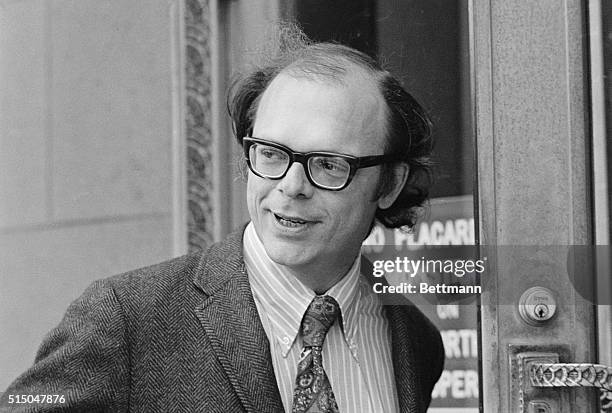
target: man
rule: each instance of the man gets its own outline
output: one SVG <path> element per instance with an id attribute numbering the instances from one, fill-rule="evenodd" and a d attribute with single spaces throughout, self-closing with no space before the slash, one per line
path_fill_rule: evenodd
<path id="1" fill-rule="evenodd" d="M 340 45 L 284 41 L 285 51 L 276 59 L 235 84 L 228 102 L 236 133 L 248 163 L 247 200 L 251 223 L 198 256 L 187 256 L 94 283 L 69 308 L 61 324 L 47 336 L 38 353 L 34 366 L 11 385 L 0 401 L 1 411 L 283 412 L 425 412 L 443 365 L 443 350 L 439 333 L 417 309 L 411 306 L 383 306 L 360 271 L 360 247 L 376 219 L 389 227 L 414 226 L 416 211 L 428 195 L 418 178 L 427 171 L 427 157 L 431 148 L 429 124 L 421 108 L 391 75 L 362 53 Z M 49 402 L 15 403 L 16 396 L 60 395 Z"/>

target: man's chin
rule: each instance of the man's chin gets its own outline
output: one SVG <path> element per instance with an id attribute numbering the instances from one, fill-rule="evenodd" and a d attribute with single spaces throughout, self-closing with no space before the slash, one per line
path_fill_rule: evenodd
<path id="1" fill-rule="evenodd" d="M 297 267 L 305 265 L 310 260 L 308 259 L 309 253 L 309 249 L 303 245 L 297 245 L 289 241 L 271 240 L 268 242 L 264 242 L 264 246 L 268 255 L 272 261 L 280 265 L 288 267 Z"/>

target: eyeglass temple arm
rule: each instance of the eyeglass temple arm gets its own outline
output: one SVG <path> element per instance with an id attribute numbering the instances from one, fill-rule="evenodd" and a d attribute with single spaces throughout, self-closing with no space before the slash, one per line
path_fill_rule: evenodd
<path id="1" fill-rule="evenodd" d="M 359 162 L 357 167 L 362 168 L 369 167 L 379 165 L 384 163 L 397 162 L 402 161 L 397 157 L 393 155 L 376 155 L 374 156 L 369 156 L 358 158 Z"/>

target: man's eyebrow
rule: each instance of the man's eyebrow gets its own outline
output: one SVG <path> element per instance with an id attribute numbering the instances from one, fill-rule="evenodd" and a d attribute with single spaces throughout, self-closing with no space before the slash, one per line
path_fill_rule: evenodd
<path id="1" fill-rule="evenodd" d="M 272 138 L 265 138 L 262 136 L 249 136 L 252 138 L 265 140 L 275 144 L 283 147 L 293 152 L 301 154 L 318 153 L 326 153 L 356 157 L 372 156 L 371 154 L 363 155 L 348 153 L 343 149 L 335 150 L 337 149 L 318 149 L 303 151 L 298 151 L 285 144 L 281 143 L 277 141 Z"/>

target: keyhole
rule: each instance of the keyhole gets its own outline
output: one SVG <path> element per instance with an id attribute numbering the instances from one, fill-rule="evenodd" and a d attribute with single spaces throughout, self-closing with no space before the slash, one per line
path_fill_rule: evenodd
<path id="1" fill-rule="evenodd" d="M 545 317 L 546 316 L 548 311 L 547 310 L 546 306 L 542 305 L 538 305 L 535 310 L 536 315 L 541 319 Z"/>

